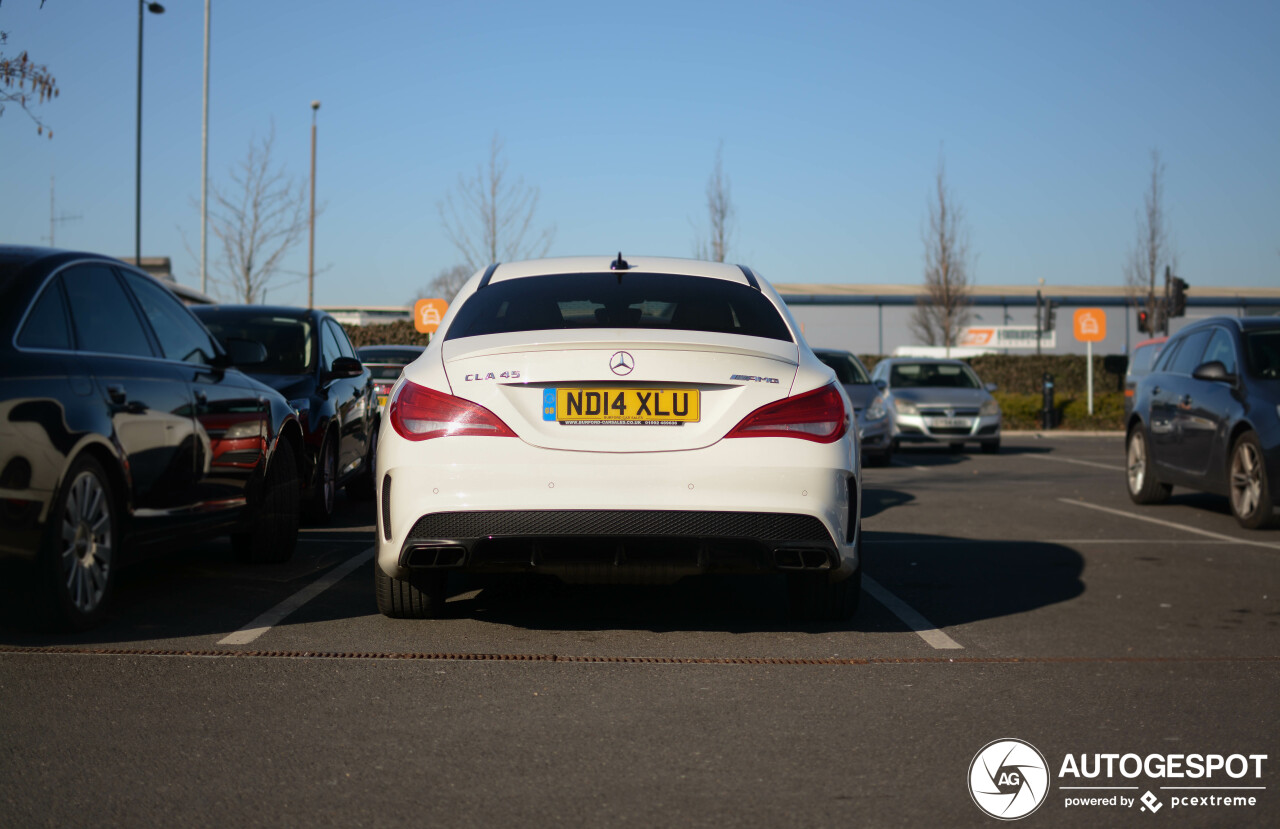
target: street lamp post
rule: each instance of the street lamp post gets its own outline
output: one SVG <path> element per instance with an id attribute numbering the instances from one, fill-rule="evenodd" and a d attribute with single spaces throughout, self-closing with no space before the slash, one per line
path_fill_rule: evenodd
<path id="1" fill-rule="evenodd" d="M 144 14 L 147 10 L 154 14 L 162 14 L 165 9 L 160 3 L 155 2 L 147 3 L 143 0 L 139 0 L 138 31 L 137 91 L 136 155 L 135 164 L 135 265 L 141 268 L 141 172 L 142 150 L 142 84 L 143 44 L 143 24 Z"/>
<path id="2" fill-rule="evenodd" d="M 313 121 L 311 129 L 311 158 L 310 181 L 309 252 L 308 277 L 308 308 L 314 307 L 313 303 L 314 295 L 314 253 L 315 231 L 315 193 L 316 171 L 316 116 L 321 104 L 319 100 L 314 100 L 310 103 L 313 114 Z"/>
<path id="3" fill-rule="evenodd" d="M 207 293 L 207 237 L 208 171 L 209 75 L 210 43 L 211 0 L 205 0 L 204 35 L 203 96 L 201 188 L 201 236 L 200 289 L 202 293 Z"/>

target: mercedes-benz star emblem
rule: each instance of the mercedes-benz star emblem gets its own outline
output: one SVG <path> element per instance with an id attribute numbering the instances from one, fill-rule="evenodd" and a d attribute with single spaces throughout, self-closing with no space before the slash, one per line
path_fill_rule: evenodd
<path id="1" fill-rule="evenodd" d="M 618 351 L 610 359 L 610 368 L 616 375 L 628 375 L 634 368 L 635 363 L 633 357 L 627 351 Z"/>

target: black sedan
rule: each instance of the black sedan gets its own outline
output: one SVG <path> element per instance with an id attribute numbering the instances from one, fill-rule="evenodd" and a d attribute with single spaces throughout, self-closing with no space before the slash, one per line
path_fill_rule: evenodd
<path id="1" fill-rule="evenodd" d="M 97 255 L 0 245 L 0 560 L 26 585 L 39 621 L 59 629 L 84 629 L 102 620 L 120 567 L 148 548 L 171 546 L 191 538 L 230 533 L 237 555 L 248 561 L 282 561 L 292 556 L 297 534 L 303 436 L 296 414 L 282 396 L 231 367 L 265 357 L 262 344 L 235 340 L 225 350 L 177 298 L 156 279 L 118 261 Z"/>
<path id="2" fill-rule="evenodd" d="M 317 309 L 245 305 L 200 306 L 193 310 L 222 342 L 237 338 L 263 342 L 269 355 L 266 361 L 249 369 L 250 375 L 280 391 L 298 411 L 306 435 L 308 475 L 304 503 L 307 516 L 317 523 L 328 523 L 334 509 L 337 487 L 346 486 L 349 494 L 364 498 L 372 496 L 372 473 L 378 420 L 371 373 L 362 365 L 342 327 L 327 313 Z"/>
<path id="3" fill-rule="evenodd" d="M 1266 525 L 1280 496 L 1280 320 L 1273 318 L 1239 318 L 1219 317 L 1192 324 L 1169 339 L 1151 373 L 1139 383 L 1127 427 L 1127 477 L 1130 496 L 1139 505 L 1166 501 L 1174 485 L 1226 495 L 1238 522 L 1248 529 Z"/>

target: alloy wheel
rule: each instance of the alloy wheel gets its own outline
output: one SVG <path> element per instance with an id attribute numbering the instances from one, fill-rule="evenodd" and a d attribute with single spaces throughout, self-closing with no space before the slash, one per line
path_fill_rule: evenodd
<path id="1" fill-rule="evenodd" d="M 1137 493 L 1142 490 L 1146 473 L 1146 457 L 1144 441 L 1141 435 L 1135 432 L 1130 437 L 1127 455 L 1127 475 L 1130 492 Z"/>
<path id="2" fill-rule="evenodd" d="M 69 490 L 63 510 L 61 532 L 60 571 L 68 599 L 79 613 L 88 614 L 94 611 L 103 600 L 110 577 L 113 554 L 113 532 L 110 507 L 106 491 L 96 475 L 86 470 L 81 472 L 74 480 Z"/>
<path id="3" fill-rule="evenodd" d="M 1255 446 L 1248 442 L 1240 441 L 1232 458 L 1231 473 L 1231 496 L 1233 508 L 1238 516 L 1245 517 L 1252 515 L 1257 509 L 1262 499 L 1262 463 Z"/>

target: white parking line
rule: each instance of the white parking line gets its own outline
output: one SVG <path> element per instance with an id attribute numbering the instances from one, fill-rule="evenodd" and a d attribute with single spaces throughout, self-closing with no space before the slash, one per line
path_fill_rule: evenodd
<path id="1" fill-rule="evenodd" d="M 1027 456 L 1042 460 L 1046 460 L 1087 466 L 1116 471 L 1125 472 L 1125 467 L 1117 465 L 1106 464 L 1070 458 L 1062 458 L 1049 455 L 1037 455 L 1035 456 Z"/>
<path id="2" fill-rule="evenodd" d="M 1025 545 L 1033 543 L 1038 544 L 1050 544 L 1066 546 L 1086 544 L 1152 544 L 1151 538 L 1086 538 L 1064 539 L 973 539 L 949 538 L 947 539 L 879 539 L 874 542 L 875 546 L 896 544 L 918 546 L 938 545 L 1009 544 Z M 1160 545 L 1227 545 L 1240 543 L 1235 538 L 1225 538 L 1221 540 L 1210 541 L 1186 539 L 1161 540 Z"/>
<path id="3" fill-rule="evenodd" d="M 360 566 L 372 559 L 375 548 L 371 547 L 328 572 L 323 576 L 264 613 L 239 630 L 218 641 L 219 645 L 242 645 L 251 643 L 298 609 L 344 578 Z"/>
<path id="4" fill-rule="evenodd" d="M 1280 549 L 1280 544 L 1242 539 L 1185 525 L 1101 506 L 1082 501 L 1064 498 L 1058 498 L 1060 502 L 1150 523 L 1225 541 L 1230 543 L 1260 547 L 1270 549 Z"/>
<path id="5" fill-rule="evenodd" d="M 886 589 L 873 579 L 864 574 L 862 578 L 862 588 L 877 601 L 888 609 L 934 649 L 964 649 L 961 645 L 940 630 L 910 606 Z"/>

